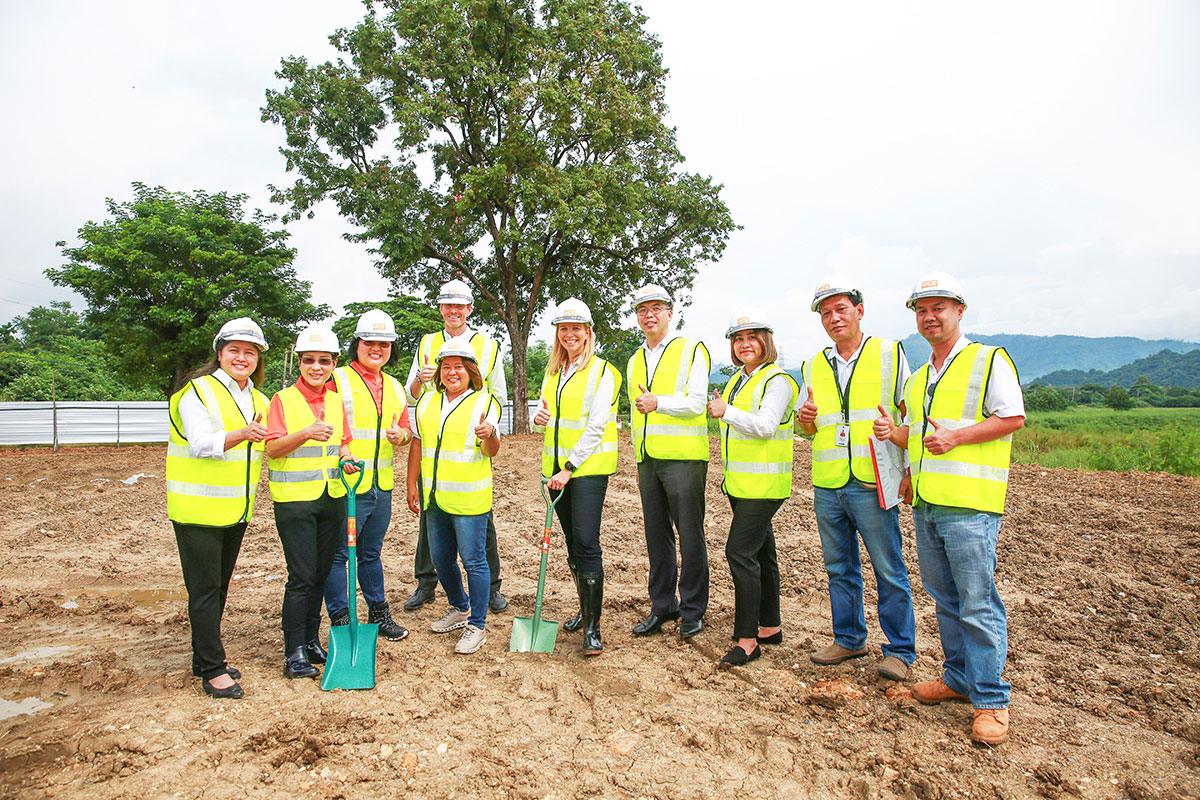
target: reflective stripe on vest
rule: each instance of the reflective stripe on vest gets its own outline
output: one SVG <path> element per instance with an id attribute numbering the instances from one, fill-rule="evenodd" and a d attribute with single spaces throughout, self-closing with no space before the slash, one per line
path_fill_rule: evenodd
<path id="1" fill-rule="evenodd" d="M 324 421 L 334 429 L 327 443 L 308 440 L 286 457 L 268 459 L 268 475 L 271 498 L 277 502 L 288 502 L 316 500 L 327 487 L 331 497 L 345 496 L 346 490 L 340 479 L 339 462 L 340 443 L 343 437 L 343 409 L 339 393 L 327 389 L 324 398 Z M 283 390 L 277 395 L 280 399 L 289 433 L 300 430 L 315 422 L 315 417 L 307 401 L 296 385 Z"/>
<path id="2" fill-rule="evenodd" d="M 574 473 L 573 477 L 592 475 L 606 475 L 615 473 L 618 462 L 616 415 L 618 399 L 622 377 L 605 359 L 593 356 L 587 367 L 576 371 L 559 387 L 561 372 L 547 375 L 542 386 L 541 397 L 546 401 L 551 420 L 545 429 L 542 462 L 543 477 L 550 477 L 564 465 L 584 432 L 604 369 L 610 371 L 614 382 L 614 390 L 609 414 L 601 441 Z"/>
<path id="3" fill-rule="evenodd" d="M 791 427 L 792 410 L 795 406 L 799 389 L 794 379 L 773 362 L 762 366 L 733 394 L 740 372 L 731 377 L 722 395 L 728 404 L 742 411 L 753 414 L 758 412 L 769 380 L 786 379 L 791 387 L 791 397 L 786 411 L 772 436 L 766 439 L 743 434 L 721 420 L 719 424 L 724 468 L 723 492 L 733 497 L 753 499 L 786 499 L 791 495 L 794 448 Z"/>
<path id="4" fill-rule="evenodd" d="M 169 519 L 183 524 L 223 527 L 250 520 L 262 468 L 263 443 L 242 442 L 215 458 L 192 458 L 183 427 L 178 405 L 188 391 L 194 391 L 208 412 L 213 431 L 233 431 L 244 427 L 248 422 L 227 387 L 216 377 L 209 375 L 194 379 L 172 396 L 169 404 L 170 434 L 167 452 L 165 481 Z M 267 400 L 256 388 L 250 392 L 255 415 L 266 412 Z"/>
<path id="5" fill-rule="evenodd" d="M 813 389 L 813 399 L 818 409 L 817 431 L 812 444 L 812 478 L 815 486 L 823 488 L 841 488 L 849 482 L 851 475 L 863 483 L 875 484 L 869 439 L 873 434 L 873 421 L 879 417 L 878 406 L 882 405 L 892 416 L 894 422 L 899 418 L 895 398 L 898 374 L 899 344 L 893 341 L 868 337 L 863 343 L 847 384 L 848 396 L 843 398 L 834 368 L 830 361 L 831 347 L 816 355 L 804 366 L 806 386 Z M 836 426 L 847 423 L 850 427 L 849 443 L 843 447 L 836 444 Z"/>
<path id="6" fill-rule="evenodd" d="M 370 490 L 373 485 L 383 491 L 391 491 L 394 486 L 394 449 L 384 432 L 391 424 L 392 413 L 401 418 L 407 414 L 406 394 L 398 381 L 385 373 L 379 373 L 383 383 L 381 414 L 377 409 L 374 396 L 359 373 L 350 366 L 335 369 L 333 377 L 351 427 L 350 452 L 354 459 L 363 461 L 365 473 L 357 493 L 362 494 Z"/>
<path id="7" fill-rule="evenodd" d="M 492 371 L 497 365 L 499 349 L 499 343 L 479 332 L 471 334 L 470 342 L 477 356 L 477 362 L 485 387 L 488 385 L 488 379 Z M 418 347 L 418 364 L 436 364 L 436 358 L 446 340 L 444 329 L 437 332 L 423 336 Z M 437 390 L 435 384 L 431 382 L 422 384 L 423 391 L 433 392 Z M 506 398 L 497 398 L 502 404 Z"/>
<path id="8" fill-rule="evenodd" d="M 710 367 L 707 351 L 702 343 L 678 337 L 667 344 L 656 366 L 653 376 L 647 379 L 646 347 L 640 347 L 627 363 L 627 390 L 630 402 L 632 439 L 637 462 L 643 461 L 646 456 L 668 460 L 709 460 L 709 448 L 706 411 L 690 417 L 679 417 L 657 412 L 643 414 L 636 409 L 636 399 L 641 393 L 639 386 L 646 386 L 652 394 L 663 396 L 685 396 L 690 370 L 702 368 L 696 359 L 697 353 L 703 353 L 703 367 L 706 375 Z"/>
<path id="9" fill-rule="evenodd" d="M 428 509 L 431 501 L 448 514 L 463 515 L 485 514 L 492 509 L 493 485 L 490 458 L 482 453 L 474 429 L 479 419 L 486 414 L 489 404 L 497 401 L 486 391 L 470 391 L 442 420 L 443 392 L 425 392 L 417 403 L 416 415 L 421 442 L 422 509 Z"/>
<path id="10" fill-rule="evenodd" d="M 972 343 L 956 354 L 932 388 L 932 397 L 927 397 L 931 366 L 927 363 L 913 374 L 906 388 L 906 404 L 911 423 L 908 443 L 914 497 L 928 503 L 1000 514 L 1004 511 L 1010 462 L 1011 434 L 990 442 L 957 446 L 945 454 L 935 455 L 925 450 L 923 440 L 927 433 L 926 404 L 928 399 L 928 416 L 943 427 L 957 430 L 984 420 L 983 399 L 995 358 L 1000 356 L 1013 363 L 1004 349 Z"/>

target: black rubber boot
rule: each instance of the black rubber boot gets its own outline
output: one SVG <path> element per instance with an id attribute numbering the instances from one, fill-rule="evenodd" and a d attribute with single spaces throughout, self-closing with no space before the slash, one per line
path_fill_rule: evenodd
<path id="1" fill-rule="evenodd" d="M 603 651 L 599 625 L 602 611 L 603 591 L 603 573 L 579 573 L 581 599 L 584 601 L 582 611 L 584 624 L 583 651 L 585 656 L 597 655 Z"/>
<path id="2" fill-rule="evenodd" d="M 320 675 L 320 671 L 309 662 L 304 646 L 300 646 L 286 656 L 284 674 L 288 679 L 306 678 L 314 678 Z"/>
<path id="3" fill-rule="evenodd" d="M 304 650 L 310 664 L 314 665 L 325 664 L 328 658 L 328 654 L 321 644 L 319 638 L 314 638 L 313 640 L 304 645 Z"/>
<path id="4" fill-rule="evenodd" d="M 379 624 L 379 636 L 391 641 L 399 641 L 408 636 L 409 631 L 394 621 L 390 613 L 389 606 L 386 602 L 376 606 L 369 607 L 368 624 Z"/>
<path id="5" fill-rule="evenodd" d="M 569 559 L 568 562 L 574 583 L 575 583 L 580 603 L 580 609 L 574 616 L 562 623 L 562 630 L 569 632 L 574 632 L 580 630 L 583 625 L 583 596 L 575 561 Z"/>

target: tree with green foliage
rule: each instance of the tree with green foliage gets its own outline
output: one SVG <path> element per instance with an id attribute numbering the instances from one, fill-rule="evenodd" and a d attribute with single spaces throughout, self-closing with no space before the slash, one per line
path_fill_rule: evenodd
<path id="1" fill-rule="evenodd" d="M 329 308 L 310 304 L 310 282 L 299 280 L 292 265 L 296 250 L 286 247 L 287 232 L 266 227 L 277 219 L 258 210 L 247 220 L 243 208 L 247 195 L 197 191 L 189 194 L 133 183 L 134 200 L 127 202 L 106 201 L 110 219 L 87 223 L 77 232 L 83 244 L 74 248 L 58 242 L 69 264 L 44 271 L 53 283 L 76 290 L 87 302 L 86 321 L 100 330 L 107 348 L 127 376 L 169 395 L 190 371 L 209 358 L 213 336 L 223 322 L 242 316 L 252 317 L 262 326 L 271 345 L 289 347 L 297 326 L 329 316 Z"/>
<path id="2" fill-rule="evenodd" d="M 358 319 L 364 313 L 373 309 L 379 309 L 391 316 L 396 328 L 397 339 L 393 344 L 393 351 L 399 354 L 397 365 L 393 371 L 390 367 L 388 373 L 397 374 L 404 383 L 412 355 L 417 350 L 421 337 L 427 333 L 438 331 L 444 327 L 444 322 L 437 309 L 426 302 L 408 295 L 401 295 L 386 300 L 371 302 L 354 302 L 346 304 L 344 315 L 334 323 L 333 329 L 341 343 L 349 343 L 353 336 Z"/>
<path id="3" fill-rule="evenodd" d="M 623 377 L 626 372 L 626 367 L 630 358 L 642 345 L 645 340 L 644 336 L 638 328 L 614 330 L 609 336 L 597 342 L 596 353 L 611 363 Z M 630 406 L 628 398 L 627 388 L 623 384 L 618 399 L 618 414 L 627 419 L 630 413 Z"/>
<path id="4" fill-rule="evenodd" d="M 1114 385 L 1104 394 L 1104 405 L 1115 410 L 1128 410 L 1136 407 L 1136 402 L 1126 389 L 1118 385 Z"/>
<path id="5" fill-rule="evenodd" d="M 290 218 L 312 213 L 316 204 L 329 198 L 360 231 L 352 238 L 373 244 L 378 269 L 397 288 L 433 294 L 440 282 L 459 276 L 474 288 L 476 322 L 506 330 L 514 365 L 515 425 L 526 424 L 527 342 L 536 321 L 549 302 L 577 295 L 591 306 L 601 338 L 615 325 L 634 289 L 651 280 L 679 296 L 693 281 L 699 263 L 717 259 L 735 225 L 711 178 L 683 172 L 674 130 L 662 122 L 667 110 L 660 42 L 644 30 L 645 16 L 622 0 L 368 0 L 367 15 L 355 28 L 338 30 L 330 39 L 344 57 L 312 67 L 303 57 L 285 58 L 277 75 L 286 86 L 268 93 L 262 119 L 284 126 L 286 167 L 299 175 L 292 185 L 275 190 L 274 200 L 291 206 Z"/>
<path id="6" fill-rule="evenodd" d="M 1026 410 L 1038 412 L 1059 411 L 1067 410 L 1069 404 L 1066 398 L 1055 388 L 1035 383 L 1026 389 L 1024 396 Z"/>
<path id="7" fill-rule="evenodd" d="M 543 381 L 551 352 L 549 344 L 539 339 L 534 342 L 527 350 L 527 377 L 529 386 L 535 387 L 535 392 L 539 390 Z M 506 354 L 504 358 L 504 363 L 506 378 L 506 385 L 513 385 L 513 366 L 511 356 Z"/>

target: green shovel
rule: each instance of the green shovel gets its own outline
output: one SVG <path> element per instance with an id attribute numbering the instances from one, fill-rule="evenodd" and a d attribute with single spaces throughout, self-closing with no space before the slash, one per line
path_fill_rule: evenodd
<path id="1" fill-rule="evenodd" d="M 541 619 L 541 613 L 553 516 L 553 508 L 563 496 L 562 492 L 553 502 L 546 491 L 547 478 L 542 478 L 541 492 L 547 506 L 545 526 L 541 546 L 541 558 L 534 613 L 532 618 L 514 617 L 509 651 L 520 652 L 537 652 L 552 653 L 555 645 L 559 623 Z"/>
<path id="2" fill-rule="evenodd" d="M 330 627 L 328 660 L 321 681 L 321 690 L 344 689 L 372 689 L 376 679 L 376 656 L 378 624 L 359 624 L 357 617 L 356 600 L 357 596 L 356 517 L 356 491 L 363 478 L 364 462 L 347 459 L 339 465 L 340 478 L 348 493 L 347 539 L 348 595 L 349 625 Z M 347 482 L 344 469 L 347 464 L 353 464 L 359 468 L 358 477 L 353 486 Z"/>

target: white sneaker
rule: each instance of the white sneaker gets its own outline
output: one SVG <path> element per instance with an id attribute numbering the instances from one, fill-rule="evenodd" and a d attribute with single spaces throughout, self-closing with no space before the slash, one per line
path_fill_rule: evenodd
<path id="1" fill-rule="evenodd" d="M 474 653 L 480 649 L 486 641 L 485 630 L 468 625 L 461 636 L 455 647 L 456 654 L 469 654 Z"/>
<path id="2" fill-rule="evenodd" d="M 431 630 L 436 633 L 446 633 L 467 626 L 469 615 L 468 611 L 461 611 L 451 607 L 447 613 L 440 619 L 430 624 Z"/>

